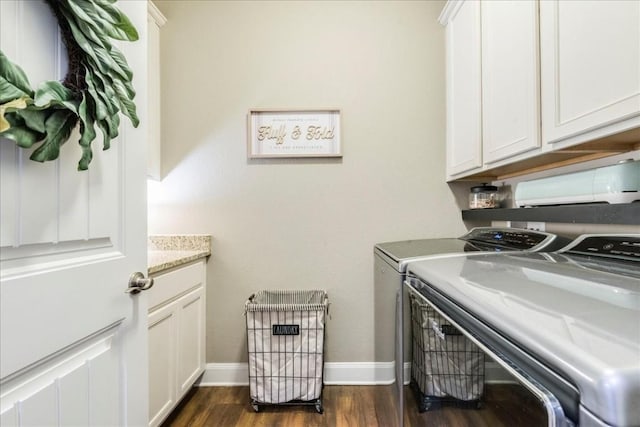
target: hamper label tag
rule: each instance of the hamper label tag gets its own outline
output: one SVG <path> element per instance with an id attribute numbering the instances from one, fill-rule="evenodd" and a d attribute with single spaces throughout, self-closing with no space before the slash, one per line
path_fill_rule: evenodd
<path id="1" fill-rule="evenodd" d="M 282 325 L 274 324 L 276 325 L 272 325 L 272 334 L 275 335 L 299 335 L 299 325 Z"/>

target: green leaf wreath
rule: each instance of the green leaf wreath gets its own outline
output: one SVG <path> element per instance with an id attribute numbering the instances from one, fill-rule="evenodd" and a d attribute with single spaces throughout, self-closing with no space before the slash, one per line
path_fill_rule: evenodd
<path id="1" fill-rule="evenodd" d="M 111 44 L 110 39 L 132 41 L 138 40 L 138 33 L 128 18 L 114 4 L 116 0 L 43 0 L 49 5 L 58 21 L 69 58 L 68 73 L 62 82 L 46 80 L 34 91 L 23 70 L 12 62 L 0 50 L 0 136 L 14 140 L 19 147 L 28 148 L 40 143 L 30 156 L 32 160 L 43 162 L 58 158 L 61 146 L 68 140 L 74 128 L 79 124 L 80 137 L 78 142 L 82 149 L 82 154 L 77 170 L 86 170 L 93 157 L 91 143 L 97 136 L 96 128 L 102 132 L 104 150 L 109 149 L 111 140 L 117 137 L 121 112 L 130 119 L 135 128 L 139 123 L 134 102 L 135 93 L 132 83 L 133 74 L 129 67 L 123 54 Z"/>

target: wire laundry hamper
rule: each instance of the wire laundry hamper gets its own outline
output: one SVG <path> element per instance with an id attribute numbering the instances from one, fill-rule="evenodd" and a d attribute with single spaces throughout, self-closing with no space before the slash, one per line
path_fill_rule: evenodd
<path id="1" fill-rule="evenodd" d="M 443 404 L 454 404 L 461 407 L 480 408 L 484 385 L 484 353 L 441 315 L 429 304 L 410 294 L 412 327 L 412 362 L 411 369 L 412 385 L 417 395 L 419 412 L 437 408 Z"/>
<path id="2" fill-rule="evenodd" d="M 245 311 L 247 326 L 250 395 L 252 408 L 257 412 L 261 404 L 297 405 L 301 404 L 314 405 L 318 414 L 323 412 L 322 401 L 325 322 L 328 311 L 328 296 L 324 290 L 264 290 L 251 295 L 245 304 Z"/>

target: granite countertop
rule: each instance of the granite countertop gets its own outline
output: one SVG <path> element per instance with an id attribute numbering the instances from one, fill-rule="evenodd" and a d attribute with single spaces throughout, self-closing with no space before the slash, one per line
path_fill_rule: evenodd
<path id="1" fill-rule="evenodd" d="M 171 268 L 175 267 L 203 258 L 205 258 L 211 254 L 211 235 L 153 235 L 148 237 L 148 274 L 156 273 Z"/>

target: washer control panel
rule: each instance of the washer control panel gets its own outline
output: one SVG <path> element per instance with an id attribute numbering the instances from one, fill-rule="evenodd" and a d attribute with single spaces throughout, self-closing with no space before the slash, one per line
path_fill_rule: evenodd
<path id="1" fill-rule="evenodd" d="M 463 240 L 483 244 L 500 247 L 506 250 L 532 250 L 555 237 L 551 234 L 529 230 L 510 228 L 474 228 L 465 235 L 460 238 Z"/>
<path id="2" fill-rule="evenodd" d="M 574 253 L 586 255 L 602 256 L 612 258 L 630 259 L 640 261 L 640 235 L 634 236 L 623 236 L 603 235 L 601 236 L 585 236 L 568 249 L 567 253 Z"/>

